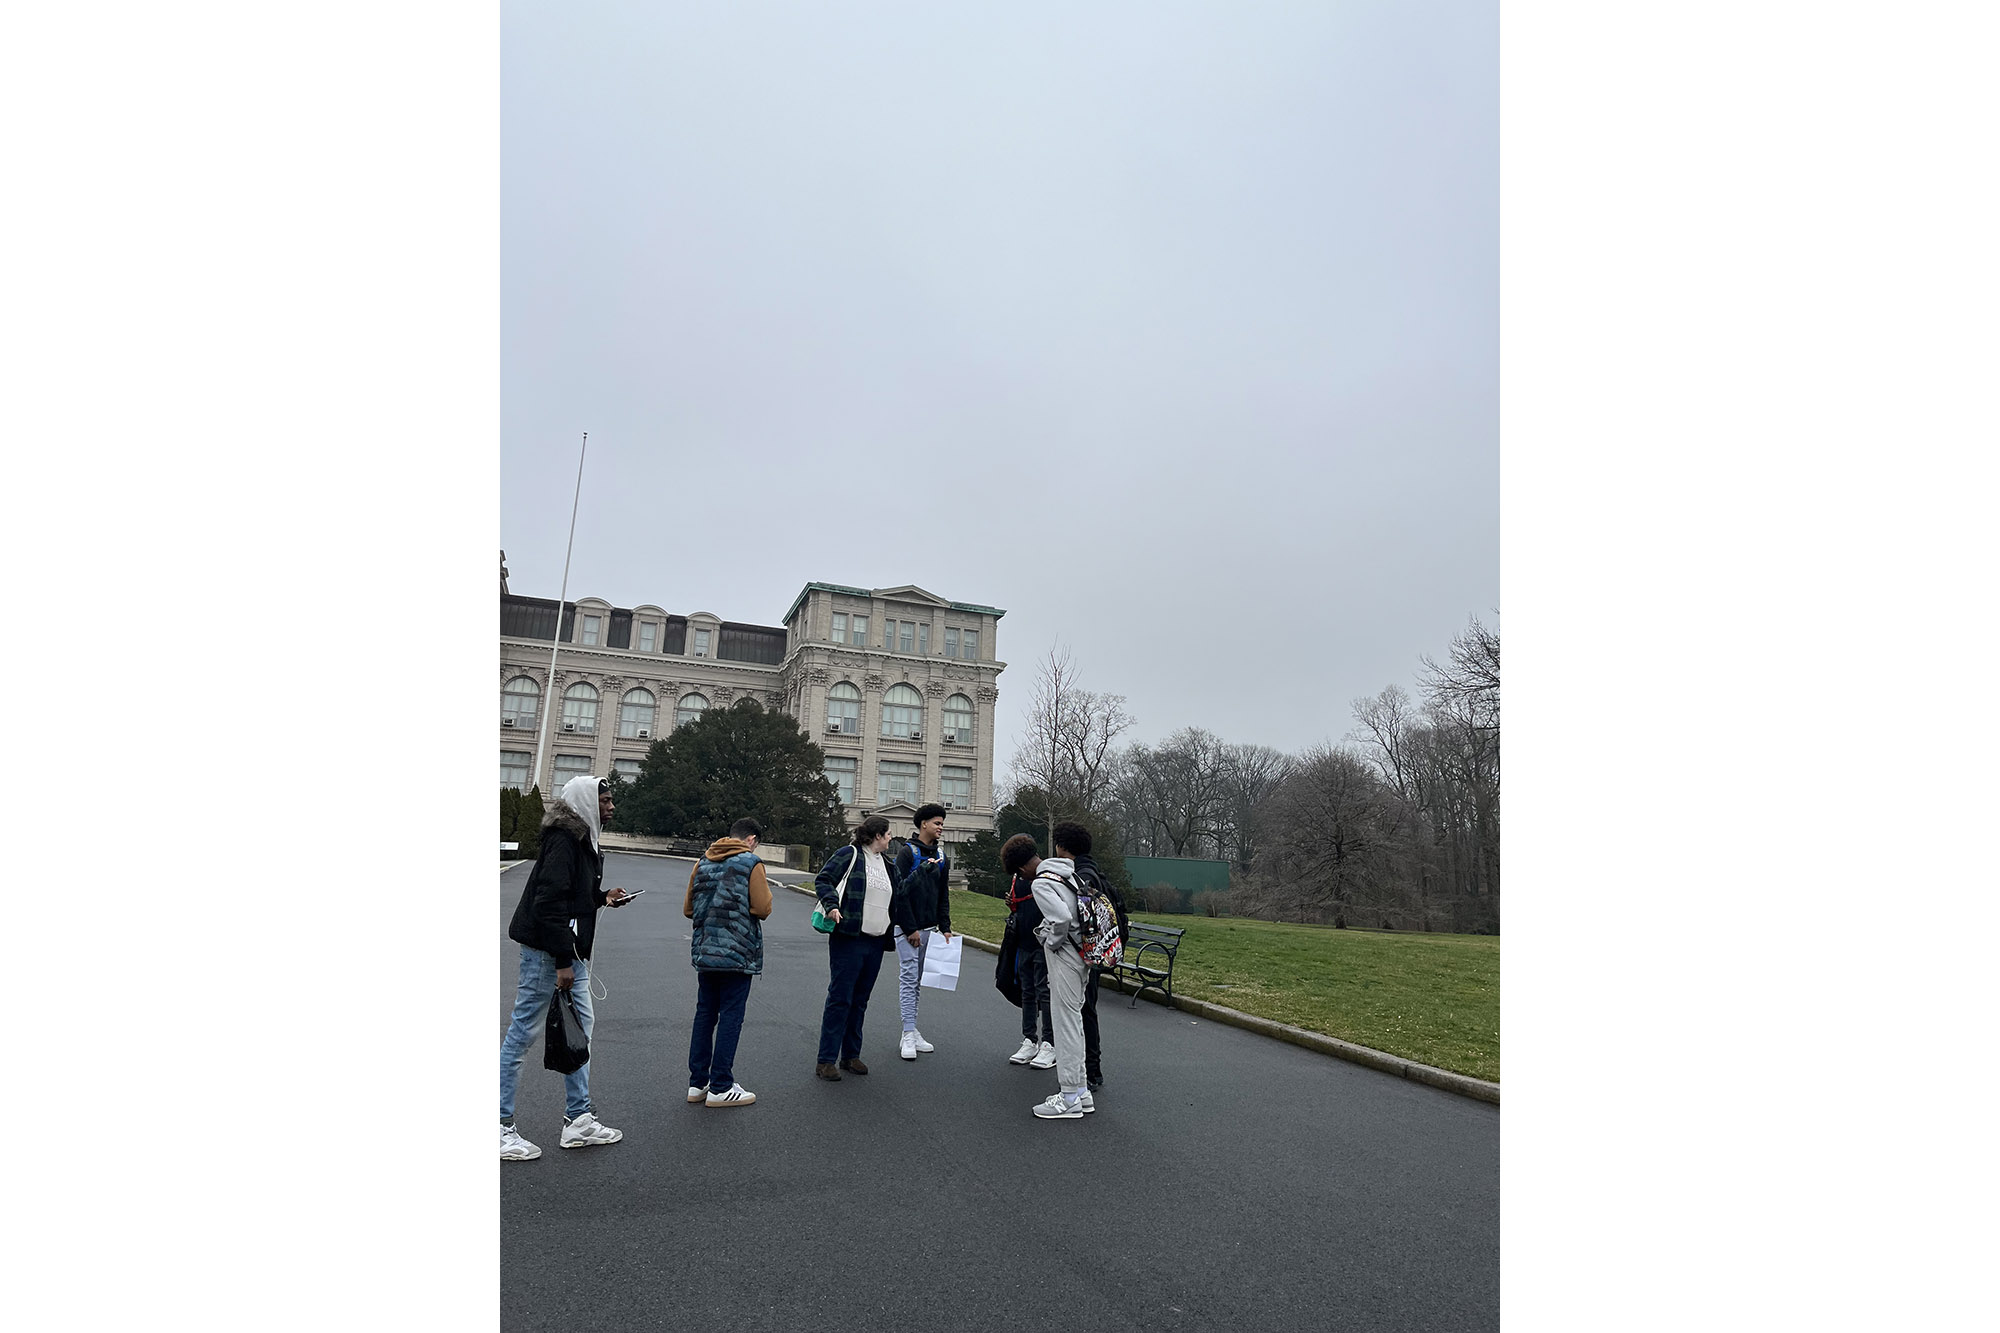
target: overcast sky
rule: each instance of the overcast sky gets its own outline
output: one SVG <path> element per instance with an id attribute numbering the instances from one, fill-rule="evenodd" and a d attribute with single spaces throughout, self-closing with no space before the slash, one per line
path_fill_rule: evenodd
<path id="1" fill-rule="evenodd" d="M 1092 687 L 1124 694 L 1145 741 L 1187 724 L 1288 750 L 1347 733 L 1352 699 L 1412 679 L 1420 653 L 1440 653 L 1470 615 L 1498 621 L 1497 20 L 1495 4 L 696 4 L 506 4 L 503 39 L 503 437 L 501 538 L 516 593 L 557 595 L 580 432 L 591 435 L 569 593 L 774 625 L 807 580 L 881 588 L 911 582 L 949 599 L 999 606 L 1001 773 L 1037 661 L 1060 637 Z"/>

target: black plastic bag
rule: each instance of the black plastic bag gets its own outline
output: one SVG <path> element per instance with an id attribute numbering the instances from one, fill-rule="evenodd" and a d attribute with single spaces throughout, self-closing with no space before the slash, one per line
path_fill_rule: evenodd
<path id="1" fill-rule="evenodd" d="M 588 1038 L 576 1009 L 571 991 L 559 988 L 552 997 L 545 1027 L 544 1067 L 565 1074 L 574 1073 L 585 1065 L 589 1058 Z"/>
<path id="2" fill-rule="evenodd" d="M 1022 1002 L 1022 988 L 1016 965 L 1015 950 L 1016 936 L 1015 919 L 1011 914 L 1004 929 L 995 976 L 995 985 L 1012 1006 L 1019 1008 Z"/>

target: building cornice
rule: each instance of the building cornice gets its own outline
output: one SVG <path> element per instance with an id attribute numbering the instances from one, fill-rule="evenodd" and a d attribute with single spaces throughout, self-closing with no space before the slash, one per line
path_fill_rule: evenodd
<path id="1" fill-rule="evenodd" d="M 656 675 L 663 673 L 666 664 L 673 664 L 675 668 L 742 670 L 773 675 L 782 674 L 786 663 L 770 664 L 752 663 L 706 657 L 666 654 L 648 654 L 595 646 L 571 646 L 559 649 L 558 662 L 587 658 L 598 659 L 625 669 L 636 663 L 662 664 L 661 669 L 649 672 Z M 546 655 L 550 648 L 548 641 L 502 637 L 501 645 L 538 650 Z"/>

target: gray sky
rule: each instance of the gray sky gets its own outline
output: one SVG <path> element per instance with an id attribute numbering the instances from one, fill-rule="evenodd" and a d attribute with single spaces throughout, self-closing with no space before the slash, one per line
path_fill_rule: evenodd
<path id="1" fill-rule="evenodd" d="M 501 537 L 516 592 L 557 594 L 579 433 L 591 436 L 569 592 L 774 625 L 805 582 L 919 586 L 950 599 L 1001 606 L 1001 773 L 1038 658 L 1060 636 L 1092 687 L 1125 694 L 1146 741 L 1188 724 L 1289 750 L 1349 731 L 1351 699 L 1411 679 L 1418 658 L 1498 606 L 1497 17 L 1494 4 L 693 5 L 649 3 L 505 6 L 503 23 L 503 436 Z"/>

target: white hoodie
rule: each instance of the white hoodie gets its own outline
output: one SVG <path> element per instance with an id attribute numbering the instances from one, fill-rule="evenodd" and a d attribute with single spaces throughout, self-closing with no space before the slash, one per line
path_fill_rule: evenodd
<path id="1" fill-rule="evenodd" d="M 1042 858 L 1031 886 L 1034 899 L 1042 914 L 1042 921 L 1036 928 L 1036 936 L 1046 949 L 1076 943 L 1078 935 L 1077 885 L 1072 862 L 1065 858 Z"/>
<path id="2" fill-rule="evenodd" d="M 557 798 L 582 819 L 589 831 L 593 852 L 600 851 L 599 841 L 601 829 L 598 789 L 599 778 L 588 775 L 580 775 L 569 780 L 561 790 Z"/>

